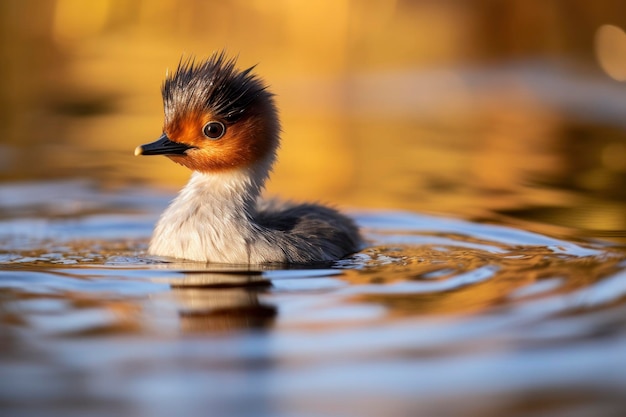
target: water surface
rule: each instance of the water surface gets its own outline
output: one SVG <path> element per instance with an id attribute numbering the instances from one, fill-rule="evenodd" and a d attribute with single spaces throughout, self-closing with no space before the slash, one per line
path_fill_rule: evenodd
<path id="1" fill-rule="evenodd" d="M 283 118 L 283 143 L 268 194 L 299 200 L 320 200 L 338 205 L 356 218 L 368 241 L 362 251 L 335 263 L 306 268 L 210 265 L 150 257 L 145 252 L 154 223 L 189 173 L 164 158 L 134 158 L 133 147 L 157 138 L 161 124 L 157 79 L 164 71 L 138 66 L 134 78 L 88 76 L 92 91 L 70 76 L 62 77 L 71 95 L 32 88 L 27 75 L 20 93 L 26 104 L 5 106 L 9 126 L 0 139 L 0 410 L 11 416 L 191 415 L 266 416 L 402 416 L 406 415 L 513 416 L 626 416 L 626 166 L 625 98 L 623 86 L 561 63 L 527 61 L 492 66 L 349 71 L 329 77 L 275 77 L 273 86 Z M 111 62 L 87 56 L 68 61 L 111 75 Z"/>
<path id="2" fill-rule="evenodd" d="M 624 84 L 624 2 L 432 1 L 311 2 L 305 12 L 293 2 L 121 1 L 0 2 L 0 49 L 2 56 L 0 95 L 0 414 L 10 416 L 248 416 L 252 417 L 441 416 L 626 416 L 626 90 Z M 254 66 L 276 96 L 284 138 L 267 194 L 297 200 L 329 202 L 354 215 L 369 241 L 362 251 L 336 263 L 305 268 L 210 265 L 153 258 L 145 253 L 154 221 L 190 174 L 164 158 L 134 158 L 132 149 L 161 135 L 162 106 L 159 88 L 167 68 L 174 68 L 182 55 L 202 58 L 222 48 L 239 57 L 241 67 Z"/>
<path id="3" fill-rule="evenodd" d="M 512 227 L 397 211 L 352 211 L 368 238 L 368 248 L 344 260 L 312 269 L 267 268 L 171 262 L 144 254 L 153 223 L 172 195 L 144 187 L 104 190 L 82 181 L 20 183 L 0 186 L 0 339 L 3 353 L 0 359 L 0 405 L 11 415 L 198 415 L 286 416 L 407 415 L 620 415 L 626 408 L 626 250 L 617 244 L 579 239 L 564 240 Z"/>

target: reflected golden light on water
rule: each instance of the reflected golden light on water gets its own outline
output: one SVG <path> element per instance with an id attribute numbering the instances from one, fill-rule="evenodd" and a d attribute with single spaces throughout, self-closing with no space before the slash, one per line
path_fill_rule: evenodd
<path id="1" fill-rule="evenodd" d="M 613 142 L 606 145 L 602 150 L 602 161 L 604 165 L 609 169 L 615 171 L 626 171 L 626 143 L 620 142 Z"/>
<path id="2" fill-rule="evenodd" d="M 273 195 L 284 195 L 291 199 L 302 200 L 313 197 L 327 201 L 332 196 L 346 194 L 354 184 L 355 160 L 355 152 L 350 146 L 350 142 L 343 137 L 347 134 L 344 122 L 335 116 L 301 116 L 284 119 L 284 138 L 279 151 L 279 158 L 268 186 L 268 194 Z"/>
<path id="3" fill-rule="evenodd" d="M 495 0 L 446 1 L 420 0 L 223 1 L 219 0 L 0 0 L 0 173 L 0 263 L 4 263 L 0 301 L 1 373 L 6 380 L 0 398 L 7 415 L 93 415 L 97 413 L 151 415 L 170 409 L 185 416 L 206 409 L 222 415 L 433 415 L 432 397 L 463 415 L 497 416 L 535 413 L 605 415 L 625 410 L 623 374 L 626 216 L 626 85 L 613 81 L 626 79 L 626 2 Z M 220 48 L 239 57 L 239 68 L 253 66 L 275 94 L 283 129 L 278 161 L 267 187 L 268 196 L 348 207 L 368 238 L 368 248 L 328 269 L 307 270 L 189 263 L 161 263 L 145 256 L 154 223 L 167 203 L 188 179 L 191 172 L 163 157 L 134 157 L 134 147 L 158 138 L 164 121 L 160 89 L 167 68 L 173 71 L 182 55 L 203 59 Z M 617 244 L 588 244 L 587 237 L 613 239 Z"/>
<path id="4" fill-rule="evenodd" d="M 86 2 L 79 0 L 57 0 L 54 12 L 52 35 L 56 42 L 63 44 L 67 42 L 78 41 L 84 38 L 98 34 L 103 30 L 108 21 L 112 5 L 111 0 L 93 0 Z"/>
<path id="5" fill-rule="evenodd" d="M 601 67 L 609 76 L 618 81 L 626 81 L 626 33 L 620 27 L 608 24 L 599 27 L 595 35 L 595 50 L 597 59 Z"/>
<path id="6" fill-rule="evenodd" d="M 129 3 L 118 0 L 98 0 L 84 4 L 74 0 L 59 0 L 38 8 L 33 0 L 0 4 L 3 38 L 18 41 L 1 43 L 8 64 L 0 70 L 8 81 L 0 92 L 4 123 L 0 123 L 2 152 L 0 172 L 5 180 L 69 177 L 89 178 L 107 185 L 151 184 L 173 192 L 184 185 L 190 172 L 164 158 L 135 158 L 132 149 L 160 136 L 163 112 L 159 88 L 167 68 L 174 69 L 182 55 L 203 58 L 219 48 L 238 56 L 241 69 L 258 63 L 256 70 L 275 94 L 282 119 L 283 142 L 267 193 L 297 200 L 318 200 L 351 207 L 394 208 L 488 218 L 489 213 L 520 210 L 526 212 L 575 206 L 591 198 L 623 200 L 623 129 L 619 127 L 619 98 L 602 96 L 610 90 L 596 84 L 597 74 L 581 76 L 567 69 L 556 74 L 541 54 L 558 52 L 590 67 L 598 63 L 618 80 L 624 34 L 618 25 L 606 25 L 606 9 L 580 3 L 574 33 L 556 12 L 561 6 L 513 1 L 498 5 L 483 3 L 373 1 L 366 4 L 347 0 L 320 2 L 306 6 L 292 0 L 240 2 L 154 0 Z M 582 53 L 568 39 L 594 38 L 597 42 Z M 510 59 L 521 56 L 539 60 L 518 72 Z M 581 117 L 592 117 L 586 128 L 568 128 Z M 542 16 L 539 29 L 527 25 L 531 16 Z M 588 104 L 584 96 L 591 91 L 602 98 Z M 625 223 L 611 215 L 614 229 Z M 615 125 L 605 138 L 603 125 Z M 613 15 L 624 9 L 615 5 Z"/>

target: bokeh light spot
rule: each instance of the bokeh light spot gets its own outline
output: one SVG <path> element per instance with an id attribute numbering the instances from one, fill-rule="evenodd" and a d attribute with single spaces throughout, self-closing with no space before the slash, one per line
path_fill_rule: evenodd
<path id="1" fill-rule="evenodd" d="M 618 81 L 626 81 L 626 33 L 620 28 L 613 25 L 606 24 L 599 27 L 595 35 L 595 51 L 598 62 L 602 69 L 612 78 Z"/>

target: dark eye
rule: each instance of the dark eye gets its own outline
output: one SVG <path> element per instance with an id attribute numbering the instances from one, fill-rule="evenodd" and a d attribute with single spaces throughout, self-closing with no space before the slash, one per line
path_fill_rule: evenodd
<path id="1" fill-rule="evenodd" d="M 216 140 L 221 138 L 225 134 L 226 128 L 223 123 L 216 121 L 211 121 L 206 124 L 203 128 L 203 134 L 208 138 L 212 140 Z"/>

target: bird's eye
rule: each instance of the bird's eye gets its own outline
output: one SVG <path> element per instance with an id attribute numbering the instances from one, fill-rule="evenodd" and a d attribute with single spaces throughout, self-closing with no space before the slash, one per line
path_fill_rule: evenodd
<path id="1" fill-rule="evenodd" d="M 220 122 L 216 121 L 211 121 L 206 124 L 203 128 L 203 135 L 212 140 L 216 140 L 221 138 L 225 134 L 226 128 L 224 124 Z"/>

